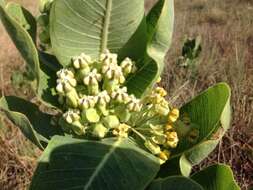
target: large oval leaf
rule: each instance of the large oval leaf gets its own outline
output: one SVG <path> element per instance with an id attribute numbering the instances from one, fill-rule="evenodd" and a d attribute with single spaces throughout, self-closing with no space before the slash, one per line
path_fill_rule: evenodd
<path id="1" fill-rule="evenodd" d="M 240 190 L 239 186 L 237 185 L 235 180 L 234 179 L 233 174 L 229 166 L 224 165 L 220 164 L 218 164 L 209 167 L 193 175 L 191 178 L 203 186 L 205 190 Z"/>
<path id="2" fill-rule="evenodd" d="M 124 46 L 134 33 L 136 31 L 142 20 L 144 15 L 144 0 L 133 0 L 129 1 L 123 0 L 55 0 L 50 13 L 50 35 L 54 53 L 63 65 L 68 65 L 72 57 L 78 55 L 83 52 L 90 55 L 94 58 L 97 58 L 100 53 L 107 49 L 111 50 L 113 52 L 117 52 Z"/>
<path id="3" fill-rule="evenodd" d="M 144 189 L 153 179 L 159 169 L 159 163 L 156 158 L 152 155 L 139 148 L 128 139 L 106 139 L 102 141 L 94 141 L 80 140 L 68 137 L 55 136 L 50 142 L 40 160 L 30 188 L 32 190 L 39 190 L 52 189 L 56 190 L 69 189 L 82 190 L 86 189 L 107 190 L 127 190 L 130 188 L 136 190 Z"/>
<path id="4" fill-rule="evenodd" d="M 204 190 L 203 187 L 194 181 L 188 178 L 181 176 L 172 176 L 162 179 L 158 179 L 151 183 L 150 188 L 149 186 L 148 190 Z"/>
<path id="5" fill-rule="evenodd" d="M 127 85 L 130 92 L 135 94 L 138 97 L 144 96 L 153 86 L 162 73 L 164 66 L 164 59 L 168 50 L 169 50 L 171 44 L 174 25 L 174 0 L 159 0 L 151 10 L 147 16 L 146 20 L 147 22 L 147 54 L 145 59 L 139 62 L 138 66 L 139 68 L 137 72 L 128 80 Z"/>
<path id="6" fill-rule="evenodd" d="M 0 7 L 0 18 L 6 30 L 19 51 L 27 63 L 33 75 L 34 79 L 36 79 L 39 84 L 40 76 L 39 62 L 37 50 L 33 40 L 35 38 L 36 32 L 36 22 L 32 15 L 25 9 L 19 5 L 11 3 L 7 5 L 7 7 L 4 6 L 4 2 Z M 32 37 L 30 35 L 31 33 Z"/>
<path id="7" fill-rule="evenodd" d="M 43 149 L 47 144 L 51 137 L 57 134 L 63 134 L 62 130 L 59 128 L 50 124 L 51 122 L 51 115 L 41 112 L 37 106 L 36 105 L 29 102 L 20 98 L 11 96 L 7 96 L 9 97 L 2 97 L 0 100 L 0 110 L 5 112 L 7 116 L 14 124 L 18 126 L 25 136 L 32 142 L 40 148 Z"/>
<path id="8" fill-rule="evenodd" d="M 180 111 L 181 119 L 177 124 L 177 129 L 180 139 L 178 147 L 174 152 L 172 158 L 180 156 L 182 157 L 178 160 L 180 165 L 180 169 L 183 175 L 188 176 L 191 171 L 191 166 L 196 165 L 208 156 L 214 149 L 217 145 L 219 141 L 230 126 L 231 109 L 230 106 L 230 89 L 228 85 L 224 83 L 220 83 L 210 88 L 204 92 L 182 107 Z M 161 171 L 163 177 L 166 171 L 169 166 L 169 162 L 162 166 Z M 183 121 L 185 117 L 191 122 L 189 124 L 185 124 Z"/>

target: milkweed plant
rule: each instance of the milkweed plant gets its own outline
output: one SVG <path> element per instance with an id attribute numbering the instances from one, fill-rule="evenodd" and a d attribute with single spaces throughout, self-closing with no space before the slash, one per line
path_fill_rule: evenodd
<path id="1" fill-rule="evenodd" d="M 196 190 L 200 189 L 215 190 L 228 190 L 239 189 L 228 166 L 221 164 L 213 165 L 198 172 L 193 172 L 192 167 L 198 164 L 212 152 L 230 125 L 230 87 L 224 83 L 217 84 L 198 95 L 180 108 L 174 107 L 166 98 L 171 95 L 159 84 L 164 65 L 164 58 L 171 44 L 174 21 L 174 0 L 159 0 L 146 15 L 143 0 L 41 0 L 39 10 L 40 14 L 36 19 L 27 9 L 16 3 L 0 0 L 0 17 L 3 25 L 22 56 L 26 62 L 27 68 L 32 77 L 32 88 L 36 94 L 35 101 L 30 102 L 16 96 L 3 96 L 0 100 L 0 106 L 2 113 L 10 119 L 23 133 L 26 137 L 43 151 L 29 188 L 33 190 L 81 189 L 110 190 L 128 189 L 169 190 Z"/>

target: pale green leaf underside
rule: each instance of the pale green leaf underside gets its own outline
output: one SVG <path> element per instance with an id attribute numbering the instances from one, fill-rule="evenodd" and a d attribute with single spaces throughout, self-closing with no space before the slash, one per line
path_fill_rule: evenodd
<path id="1" fill-rule="evenodd" d="M 131 2 L 124 0 L 77 0 L 73 1 L 67 0 L 56 0 L 53 4 L 50 17 L 50 34 L 54 53 L 63 65 L 69 64 L 71 57 L 76 56 L 83 52 L 95 58 L 97 58 L 100 53 L 107 49 L 111 50 L 113 52 L 118 52 L 127 42 L 135 32 L 142 20 L 144 13 L 144 0 L 131 0 Z"/>
<path id="2" fill-rule="evenodd" d="M 34 26 L 35 22 L 33 16 L 26 10 L 22 7 L 18 5 L 12 3 L 7 5 L 9 7 L 7 8 L 3 7 L 5 6 L 0 6 L 0 18 L 6 30 L 10 36 L 20 53 L 27 63 L 33 73 L 34 78 L 39 82 L 40 78 L 38 53 L 37 52 L 36 47 L 31 36 L 30 37 L 29 31 L 32 35 L 34 39 L 36 31 L 35 27 L 37 26 Z M 12 16 L 14 15 L 18 16 L 15 18 Z M 7 13 L 9 9 L 10 13 Z M 19 19 L 16 18 L 19 17 Z"/>
<path id="3" fill-rule="evenodd" d="M 102 141 L 94 141 L 80 140 L 68 137 L 55 136 L 50 142 L 47 148 L 39 161 L 39 164 L 34 176 L 30 189 L 33 190 L 42 190 L 49 189 L 60 190 L 65 189 L 86 190 L 90 189 L 103 190 L 122 190 L 132 188 L 130 189 L 140 190 L 145 188 L 155 176 L 159 168 L 159 164 L 156 158 L 150 154 L 139 148 L 128 139 L 106 139 Z"/>
<path id="4" fill-rule="evenodd" d="M 240 190 L 239 186 L 237 185 L 232 172 L 229 166 L 218 164 L 219 165 L 214 165 L 207 168 L 193 175 L 191 178 L 196 181 L 203 186 L 205 190 Z"/>
<path id="5" fill-rule="evenodd" d="M 199 184 L 192 180 L 188 178 L 181 176 L 172 176 L 162 179 L 158 179 L 151 183 L 150 188 L 149 186 L 148 190 L 204 190 Z"/>

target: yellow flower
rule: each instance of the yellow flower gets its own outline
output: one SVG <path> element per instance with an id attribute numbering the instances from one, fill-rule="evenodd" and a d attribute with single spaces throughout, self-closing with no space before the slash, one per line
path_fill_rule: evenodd
<path id="1" fill-rule="evenodd" d="M 164 161 L 167 161 L 169 158 L 171 153 L 167 150 L 162 150 L 164 151 L 160 152 L 159 157 L 161 159 Z"/>
<path id="2" fill-rule="evenodd" d="M 166 132 L 167 141 L 166 144 L 167 145 L 172 148 L 175 148 L 177 145 L 179 140 L 176 132 Z"/>
<path id="3" fill-rule="evenodd" d="M 128 133 L 130 126 L 126 124 L 121 124 L 116 128 L 114 129 L 112 133 L 113 133 L 113 135 L 120 137 L 128 138 L 126 137 L 128 137 Z"/>
<path id="4" fill-rule="evenodd" d="M 168 124 L 165 126 L 165 130 L 168 131 L 172 130 L 173 128 L 174 127 L 170 124 Z"/>
<path id="5" fill-rule="evenodd" d="M 175 121 L 178 119 L 179 115 L 179 110 L 175 108 L 171 110 L 168 117 L 168 121 L 171 123 L 177 122 Z"/>
<path id="6" fill-rule="evenodd" d="M 161 87 L 157 87 L 155 90 L 156 93 L 163 97 L 165 97 L 167 95 L 167 91 L 163 88 Z"/>

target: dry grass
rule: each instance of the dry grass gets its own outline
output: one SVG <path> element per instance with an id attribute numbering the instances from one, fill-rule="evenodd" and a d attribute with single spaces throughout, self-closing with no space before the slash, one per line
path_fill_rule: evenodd
<path id="1" fill-rule="evenodd" d="M 233 121 L 231 130 L 228 132 L 212 155 L 200 164 L 196 169 L 204 167 L 213 163 L 226 163 L 230 165 L 236 175 L 236 179 L 243 190 L 248 189 L 253 180 L 253 128 L 253 82 L 253 0 L 214 0 L 210 1 L 206 0 L 176 0 L 176 21 L 173 45 L 167 57 L 167 68 L 163 78 L 163 84 L 171 94 L 174 105 L 181 105 L 186 102 L 199 92 L 220 81 L 224 81 L 230 84 L 232 91 Z M 22 136 L 15 128 L 11 127 L 8 131 L 0 134 L 0 154 L 4 156 L 0 161 L 0 187 L 4 187 L 4 189 L 23 189 L 28 183 L 33 170 L 35 156 L 37 152 Z M 1 76 L 0 87 L 7 94 L 16 94 L 9 82 L 10 74 L 15 70 L 23 68 L 23 64 L 16 50 L 4 31 L 0 25 L 0 45 L 0 58 L 1 67 L 4 72 Z M 191 79 L 191 71 L 184 68 L 178 67 L 175 63 L 180 54 L 183 41 L 185 35 L 194 37 L 200 34 L 203 40 L 202 44 L 203 50 L 199 59 L 198 73 L 195 77 L 195 80 Z M 35 1 L 29 0 L 19 1 L 31 10 L 35 10 L 36 5 Z M 147 7 L 151 7 L 148 2 Z"/>

